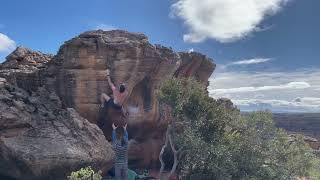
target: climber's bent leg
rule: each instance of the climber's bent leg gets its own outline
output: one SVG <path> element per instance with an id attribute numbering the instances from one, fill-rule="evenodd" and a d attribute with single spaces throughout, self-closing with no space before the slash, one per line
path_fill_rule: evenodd
<path id="1" fill-rule="evenodd" d="M 111 99 L 110 98 L 107 94 L 103 93 L 102 92 L 100 99 L 101 103 L 101 107 L 104 107 L 105 102 L 107 102 Z"/>
<path id="2" fill-rule="evenodd" d="M 107 101 L 106 99 L 103 103 L 102 107 L 106 108 L 110 107 L 115 109 L 118 110 L 122 110 L 122 106 L 119 105 L 114 102 L 114 99 L 109 97 Z"/>

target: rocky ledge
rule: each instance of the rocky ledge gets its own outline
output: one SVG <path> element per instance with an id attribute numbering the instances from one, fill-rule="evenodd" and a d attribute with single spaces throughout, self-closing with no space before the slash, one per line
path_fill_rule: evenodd
<path id="1" fill-rule="evenodd" d="M 0 78 L 0 174 L 24 180 L 33 179 L 64 179 L 69 172 L 83 166 L 91 165 L 99 169 L 109 169 L 114 155 L 110 145 L 106 142 L 102 132 L 96 125 L 92 124 L 82 117 L 72 108 L 64 109 L 61 107 L 61 103 L 59 99 L 54 93 L 50 93 L 42 88 L 30 95 L 23 90 L 7 83 L 5 79 Z"/>

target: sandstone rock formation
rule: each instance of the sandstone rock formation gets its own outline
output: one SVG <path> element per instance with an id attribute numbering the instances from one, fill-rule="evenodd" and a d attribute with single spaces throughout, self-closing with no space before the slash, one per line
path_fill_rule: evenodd
<path id="1" fill-rule="evenodd" d="M 86 32 L 66 42 L 61 47 L 57 55 L 48 63 L 48 67 L 46 71 L 46 86 L 50 89 L 54 89 L 60 97 L 66 107 L 73 107 L 84 117 L 90 121 L 96 123 L 98 119 L 100 103 L 99 98 L 102 92 L 110 94 L 111 90 L 107 83 L 106 72 L 107 67 L 111 70 L 111 77 L 115 84 L 126 83 L 129 95 L 126 105 L 129 112 L 129 129 L 130 139 L 134 139 L 135 145 L 141 144 L 148 152 L 133 155 L 129 155 L 135 163 L 134 164 L 140 166 L 146 166 L 154 162 L 158 162 L 158 155 L 161 148 L 153 148 L 162 143 L 166 122 L 161 121 L 160 114 L 159 105 L 156 94 L 162 82 L 169 78 L 175 77 L 184 77 L 193 76 L 205 84 L 207 84 L 209 78 L 215 67 L 212 60 L 198 53 L 176 53 L 172 49 L 164 47 L 160 45 L 153 45 L 148 42 L 148 38 L 144 34 L 132 33 L 118 30 L 110 31 L 105 31 L 100 30 Z M 105 134 L 110 140 L 111 130 L 111 125 L 108 129 L 104 129 Z M 154 146 L 154 142 L 159 143 Z"/>
<path id="2" fill-rule="evenodd" d="M 0 174 L 22 180 L 49 179 L 55 180 L 60 179 L 66 179 L 67 174 L 74 170 L 84 166 L 91 165 L 98 169 L 107 169 L 111 167 L 114 154 L 109 143 L 108 144 L 101 130 L 95 125 L 90 123 L 79 115 L 74 109 L 62 109 L 60 99 L 53 93 L 49 93 L 43 88 L 41 88 L 30 95 L 23 90 L 11 85 L 4 79 L 0 77 Z"/>
<path id="3" fill-rule="evenodd" d="M 97 123 L 99 116 L 100 104 L 99 97 L 102 92 L 110 94 L 111 90 L 107 83 L 106 72 L 107 67 L 111 70 L 111 79 L 117 84 L 125 82 L 129 93 L 129 97 L 125 105 L 129 112 L 128 127 L 130 141 L 129 152 L 129 165 L 136 167 L 150 167 L 158 164 L 158 157 L 163 141 L 164 134 L 166 130 L 166 122 L 162 119 L 161 109 L 157 100 L 157 91 L 160 87 L 162 82 L 173 77 L 194 77 L 206 85 L 210 76 L 216 66 L 211 59 L 198 53 L 176 53 L 172 49 L 159 45 L 153 45 L 148 42 L 148 38 L 144 34 L 134 33 L 120 30 L 106 31 L 98 30 L 96 31 L 88 31 L 64 43 L 54 57 L 48 56 L 43 59 L 46 59 L 41 67 L 33 68 L 32 72 L 27 74 L 17 74 L 4 76 L 1 72 L 8 71 L 12 72 L 11 66 L 3 65 L 0 71 L 0 77 L 6 77 L 8 81 L 17 85 L 30 93 L 35 92 L 40 86 L 52 93 L 56 93 L 61 100 L 61 109 L 66 108 L 73 108 L 83 117 L 93 123 Z M 111 133 L 111 127 L 103 129 L 106 139 L 110 139 Z M 23 57 L 23 55 L 17 55 L 17 57 Z M 111 123 L 107 116 L 107 122 Z M 13 80 L 10 79 L 14 76 Z"/>
<path id="4" fill-rule="evenodd" d="M 45 54 L 22 47 L 17 47 L 10 55 L 6 57 L 6 61 L 2 64 L 0 64 L 0 77 L 5 77 L 11 84 L 15 84 L 27 90 L 35 91 L 40 85 L 40 81 L 38 73 L 41 69 L 45 68 L 47 63 L 51 60 L 53 56 L 49 54 Z"/>
<path id="5" fill-rule="evenodd" d="M 17 47 L 15 51 L 13 51 L 10 55 L 6 57 L 6 61 L 0 66 L 1 69 L 14 69 L 27 72 L 27 71 L 31 72 L 37 69 L 44 68 L 46 63 L 50 61 L 52 59 L 53 55 L 47 54 L 42 54 L 44 53 L 34 51 L 27 48 L 21 47 Z"/>
<path id="6" fill-rule="evenodd" d="M 180 52 L 179 55 L 182 60 L 180 65 L 178 69 L 176 70 L 175 75 L 177 77 L 194 77 L 201 82 L 207 87 L 209 84 L 208 80 L 210 76 L 215 68 L 216 65 L 214 64 L 212 60 L 208 59 L 205 55 L 195 52 L 185 53 L 187 52 Z"/>

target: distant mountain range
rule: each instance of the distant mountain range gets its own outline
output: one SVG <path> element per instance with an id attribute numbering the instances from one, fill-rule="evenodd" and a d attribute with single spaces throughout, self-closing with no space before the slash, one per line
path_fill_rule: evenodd
<path id="1" fill-rule="evenodd" d="M 282 128 L 288 132 L 292 134 L 297 134 L 295 133 L 301 134 L 315 138 L 319 140 L 320 140 L 320 113 L 287 113 L 289 112 L 284 113 L 280 113 L 276 112 L 278 113 L 273 113 L 273 118 L 277 127 Z M 243 112 L 242 110 L 241 114 L 246 115 L 251 113 L 247 111 Z"/>
<path id="2" fill-rule="evenodd" d="M 320 137 L 320 113 L 273 113 L 273 117 L 277 127 L 283 128 L 289 132 L 296 133 L 300 133 L 309 136 L 317 138 L 319 141 Z"/>

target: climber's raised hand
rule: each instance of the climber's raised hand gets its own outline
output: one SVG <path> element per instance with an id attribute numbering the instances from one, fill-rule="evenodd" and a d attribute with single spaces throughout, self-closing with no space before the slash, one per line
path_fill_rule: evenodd
<path id="1" fill-rule="evenodd" d="M 114 125 L 114 124 L 113 122 L 112 127 L 114 131 L 117 127 Z"/>
<path id="2" fill-rule="evenodd" d="M 110 71 L 111 70 L 107 69 L 107 78 L 109 86 L 112 88 L 113 91 L 115 88 L 115 86 L 111 80 L 110 75 Z"/>

